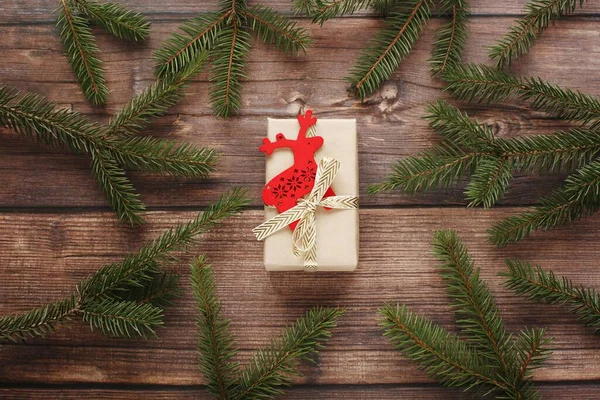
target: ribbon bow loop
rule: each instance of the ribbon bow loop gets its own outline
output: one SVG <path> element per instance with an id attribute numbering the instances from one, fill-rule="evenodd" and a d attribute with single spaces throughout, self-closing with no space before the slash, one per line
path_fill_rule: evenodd
<path id="1" fill-rule="evenodd" d="M 316 211 L 318 207 L 341 209 L 358 209 L 358 196 L 332 196 L 323 198 L 336 176 L 340 166 L 340 162 L 332 158 L 324 157 L 319 164 L 316 174 L 314 186 L 307 199 L 300 199 L 296 206 L 276 216 L 254 228 L 253 232 L 258 240 L 262 240 L 294 222 L 299 221 L 294 231 L 292 239 L 293 245 L 293 253 L 297 256 L 304 256 L 304 264 L 305 270 L 313 271 L 317 269 L 316 248 Z"/>

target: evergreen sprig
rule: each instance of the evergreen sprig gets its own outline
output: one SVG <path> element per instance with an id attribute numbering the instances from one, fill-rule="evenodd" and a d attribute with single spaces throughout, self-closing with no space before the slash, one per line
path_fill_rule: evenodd
<path id="1" fill-rule="evenodd" d="M 221 8 L 220 12 L 201 15 L 188 21 L 179 28 L 184 34 L 176 32 L 155 52 L 156 68 L 156 76 L 161 77 L 180 72 L 203 51 L 208 51 L 213 60 L 211 77 L 212 87 L 210 98 L 215 115 L 225 117 L 236 114 L 241 106 L 241 94 L 242 82 L 247 66 L 247 60 L 250 49 L 250 32 L 254 32 L 262 41 L 272 44 L 277 48 L 287 53 L 296 54 L 305 52 L 310 42 L 309 36 L 306 30 L 297 26 L 292 20 L 268 7 L 257 5 L 249 7 L 246 0 L 228 0 L 220 2 Z"/>
<path id="2" fill-rule="evenodd" d="M 59 0 L 59 6 L 56 20 L 60 38 L 66 55 L 87 99 L 98 105 L 105 104 L 109 91 L 106 82 L 103 62 L 97 57 L 100 51 L 90 27 L 90 21 L 96 24 L 114 36 L 132 41 L 141 41 L 148 38 L 150 23 L 140 14 L 127 9 L 118 3 L 107 3 L 101 4 L 91 0 Z"/>
<path id="3" fill-rule="evenodd" d="M 136 252 L 129 255 L 121 262 L 110 264 L 101 268 L 93 275 L 79 283 L 72 294 L 64 298 L 20 314 L 0 316 L 0 342 L 23 340 L 36 337 L 42 337 L 54 332 L 57 326 L 66 324 L 74 318 L 80 317 L 92 327 L 109 336 L 126 337 L 136 336 L 147 337 L 155 334 L 155 329 L 162 325 L 163 308 L 177 292 L 177 276 L 160 271 L 160 267 L 176 259 L 169 254 L 183 250 L 203 234 L 229 217 L 242 211 L 248 203 L 243 190 L 236 189 L 224 195 L 216 202 L 190 222 L 168 230 L 158 238 L 144 245 Z"/>
<path id="4" fill-rule="evenodd" d="M 101 151 L 94 149 L 91 153 L 91 166 L 94 177 L 104 192 L 111 206 L 121 219 L 128 221 L 132 224 L 139 224 L 143 222 L 141 214 L 145 210 L 145 206 L 139 198 L 133 185 L 126 176 L 126 171 L 120 167 L 118 163 L 111 156 L 106 154 Z"/>
<path id="5" fill-rule="evenodd" d="M 108 125 L 108 134 L 132 135 L 141 131 L 154 119 L 162 116 L 184 96 L 184 90 L 194 76 L 201 70 L 207 59 L 207 52 L 200 53 L 183 68 L 179 73 L 167 75 L 164 79 L 159 79 L 139 94 L 135 96 L 118 111 L 116 115 L 112 117 Z"/>
<path id="6" fill-rule="evenodd" d="M 336 325 L 337 319 L 344 314 L 344 310 L 336 308 L 325 308 L 317 307 L 310 310 L 292 326 L 286 329 L 280 339 L 273 340 L 268 347 L 257 351 L 245 368 L 241 369 L 239 363 L 234 360 L 237 352 L 229 327 L 230 322 L 220 316 L 221 304 L 215 292 L 215 280 L 213 270 L 207 263 L 206 259 L 201 257 L 192 266 L 192 283 L 199 311 L 198 317 L 200 366 L 205 378 L 208 391 L 214 398 L 232 400 L 259 399 L 272 399 L 283 393 L 283 388 L 291 385 L 291 379 L 299 374 L 297 367 L 299 360 L 310 360 L 330 337 L 330 332 Z"/>
<path id="7" fill-rule="evenodd" d="M 561 18 L 563 15 L 567 15 L 573 13 L 578 5 L 582 8 L 585 0 L 531 0 L 526 7 L 526 15 L 522 18 L 516 21 L 507 34 L 494 46 L 490 50 L 490 58 L 496 60 L 498 69 L 511 64 L 512 60 L 518 58 L 527 53 L 539 35 L 548 27 L 549 23 Z"/>
<path id="8" fill-rule="evenodd" d="M 84 94 L 86 98 L 96 104 L 105 104 L 109 92 L 106 82 L 103 63 L 98 57 L 99 49 L 88 22 L 85 18 L 79 15 L 75 14 L 72 6 L 70 0 L 60 0 L 60 5 L 57 16 L 56 22 L 63 48 L 66 54 L 72 69 L 81 85 Z"/>
<path id="9" fill-rule="evenodd" d="M 409 54 L 431 16 L 433 4 L 432 0 L 295 0 L 294 5 L 297 12 L 305 14 L 315 23 L 322 24 L 329 19 L 353 13 L 362 9 L 370 8 L 385 15 L 384 25 L 366 49 L 361 53 L 346 79 L 351 83 L 350 90 L 362 100 L 377 90 L 392 74 Z M 438 74 L 461 62 L 461 55 L 467 42 L 468 30 L 469 4 L 467 0 L 442 0 L 440 13 L 450 15 L 450 21 L 442 26 L 437 33 L 430 61 L 432 73 Z"/>
<path id="10" fill-rule="evenodd" d="M 593 288 L 589 288 L 582 285 L 575 286 L 570 278 L 557 276 L 551 271 L 547 271 L 538 266 L 534 266 L 530 263 L 518 260 L 507 260 L 508 271 L 500 274 L 508 279 L 504 285 L 516 293 L 534 301 L 563 305 L 569 307 L 573 313 L 577 314 L 581 322 L 588 326 L 593 328 L 595 333 L 600 333 L 600 295 Z"/>
<path id="11" fill-rule="evenodd" d="M 374 6 L 374 2 L 371 0 L 294 0 L 294 8 L 297 13 L 301 13 L 310 17 L 313 23 L 317 23 L 321 25 L 325 22 L 333 18 L 340 17 L 345 15 L 352 14 L 363 9 Z M 395 0 L 390 1 L 394 2 Z"/>
<path id="12" fill-rule="evenodd" d="M 251 35 L 240 27 L 236 16 L 232 16 L 233 22 L 232 29 L 223 31 L 217 38 L 211 52 L 215 59 L 211 71 L 211 76 L 210 80 L 212 84 L 210 95 L 210 99 L 214 113 L 218 116 L 228 116 L 238 111 L 241 107 L 241 80 L 244 76 L 246 64 L 250 49 Z"/>
<path id="13" fill-rule="evenodd" d="M 384 26 L 377 35 L 368 48 L 363 51 L 357 60 L 355 65 L 350 71 L 347 79 L 351 84 L 350 90 L 362 100 L 367 96 L 377 90 L 384 81 L 388 79 L 412 49 L 425 25 L 431 17 L 430 9 L 432 5 L 431 0 L 407 0 L 405 1 L 398 1 L 391 14 L 386 20 Z"/>
<path id="14" fill-rule="evenodd" d="M 191 144 L 180 144 L 169 140 L 133 135 L 146 125 L 150 119 L 161 115 L 182 96 L 182 89 L 193 71 L 199 69 L 200 61 L 195 61 L 192 68 L 166 78 L 156 83 L 131 100 L 111 121 L 108 127 L 91 122 L 79 113 L 59 108 L 53 103 L 36 94 L 26 94 L 20 98 L 17 89 L 9 87 L 0 87 L 0 126 L 6 127 L 35 141 L 81 153 L 86 153 L 91 157 L 93 174 L 120 219 L 134 225 L 143 222 L 141 213 L 145 208 L 125 174 L 124 167 L 178 176 L 206 178 L 213 169 L 217 156 L 213 150 L 199 147 Z"/>
<path id="15" fill-rule="evenodd" d="M 600 162 L 596 161 L 590 165 L 586 166 L 567 178 L 567 182 L 564 187 L 557 190 L 549 196 L 541 199 L 539 204 L 531 210 L 509 217 L 494 224 L 490 230 L 490 241 L 498 246 L 503 246 L 520 240 L 528 236 L 533 232 L 540 229 L 546 230 L 576 221 L 596 213 L 600 208 L 600 194 L 597 189 L 600 184 Z"/>
<path id="16" fill-rule="evenodd" d="M 512 96 L 516 96 L 520 98 L 531 102 L 532 107 L 552 114 L 562 119 L 573 121 L 579 121 L 586 125 L 595 126 L 600 115 L 600 99 L 580 92 L 554 85 L 537 78 L 520 78 L 502 71 L 498 71 L 485 65 L 471 64 L 462 64 L 447 70 L 443 77 L 448 83 L 446 89 L 455 97 L 462 100 L 495 103 L 506 100 Z"/>
<path id="17" fill-rule="evenodd" d="M 462 54 L 465 48 L 468 35 L 468 28 L 470 12 L 470 6 L 467 0 L 442 0 L 441 4 L 443 8 L 442 12 L 450 15 L 451 20 L 440 28 L 436 34 L 430 62 L 432 73 L 436 75 L 442 74 L 447 70 L 455 67 L 461 63 L 462 59 Z"/>
<path id="18" fill-rule="evenodd" d="M 522 239 L 537 229 L 550 229 L 556 226 L 572 222 L 597 212 L 600 208 L 600 161 L 596 160 L 600 152 L 600 130 L 596 127 L 574 128 L 548 135 L 530 135 L 506 139 L 494 137 L 491 128 L 470 119 L 468 115 L 444 101 L 437 101 L 429 106 L 427 118 L 431 127 L 441 135 L 443 141 L 418 155 L 397 160 L 385 182 L 369 187 L 369 194 L 401 188 L 411 194 L 418 192 L 460 184 L 466 175 L 471 179 L 464 192 L 471 206 L 492 207 L 503 195 L 508 188 L 515 172 L 541 173 L 554 172 L 573 172 L 567 178 L 563 187 L 548 197 L 541 199 L 540 204 L 532 210 L 510 217 L 495 224 L 490 231 L 490 242 L 500 246 Z"/>
<path id="19" fill-rule="evenodd" d="M 90 0 L 72 0 L 79 11 L 91 21 L 112 35 L 119 38 L 131 41 L 144 41 L 149 38 L 150 28 L 150 24 L 146 18 L 141 14 L 128 9 L 118 3 L 100 3 Z"/>
<path id="20" fill-rule="evenodd" d="M 571 89 L 559 87 L 537 78 L 519 78 L 483 65 L 467 64 L 448 70 L 444 76 L 448 83 L 447 89 L 457 98 L 485 102 L 500 102 L 515 96 L 531 102 L 532 107 L 552 114 L 562 119 L 581 123 L 584 127 L 563 132 L 550 136 L 529 136 L 517 140 L 500 142 L 510 152 L 530 149 L 531 156 L 523 160 L 524 167 L 535 167 L 537 162 L 543 171 L 559 170 L 566 165 L 568 171 L 576 171 L 565 180 L 565 185 L 546 198 L 541 199 L 540 204 L 532 210 L 506 219 L 495 224 L 490 231 L 492 242 L 500 246 L 520 240 L 538 229 L 550 229 L 556 226 L 572 222 L 597 212 L 600 207 L 600 192 L 598 192 L 598 182 L 600 178 L 600 165 L 594 159 L 597 155 L 598 128 L 600 112 L 600 99 Z"/>
<path id="21" fill-rule="evenodd" d="M 518 368 L 510 358 L 511 339 L 505 327 L 492 294 L 484 281 L 479 278 L 479 270 L 475 267 L 466 247 L 457 237 L 453 231 L 440 231 L 435 234 L 433 245 L 433 251 L 440 262 L 439 271 L 447 286 L 447 292 L 452 301 L 451 305 L 456 315 L 458 325 L 481 357 L 498 366 L 503 374 L 508 374 Z"/>
<path id="22" fill-rule="evenodd" d="M 200 257 L 193 263 L 191 268 L 193 292 L 196 299 L 199 312 L 197 325 L 198 329 L 198 343 L 200 368 L 206 380 L 207 391 L 217 399 L 231 399 L 235 390 L 237 377 L 239 373 L 239 363 L 233 360 L 237 352 L 234 344 L 234 340 L 229 330 L 230 324 L 229 320 L 223 319 L 220 314 L 221 310 L 221 305 L 216 293 L 214 273 L 204 257 Z"/>
<path id="23" fill-rule="evenodd" d="M 130 285 L 123 285 L 123 290 L 115 291 L 112 296 L 125 301 L 129 301 L 142 304 L 151 304 L 160 307 L 165 307 L 171 305 L 173 300 L 179 295 L 180 291 L 179 282 L 181 277 L 177 274 L 163 271 L 154 273 L 148 273 L 143 286 L 137 285 L 135 281 Z M 158 269 L 156 266 L 149 269 Z"/>
<path id="24" fill-rule="evenodd" d="M 552 339 L 546 338 L 544 329 L 524 329 L 514 338 L 507 332 L 493 297 L 486 284 L 480 277 L 479 269 L 475 268 L 466 248 L 453 231 L 438 231 L 434 236 L 433 244 L 435 253 L 441 261 L 440 272 L 446 284 L 463 338 L 410 311 L 405 305 L 386 304 L 380 311 L 384 335 L 406 356 L 417 363 L 430 376 L 446 386 L 494 394 L 496 398 L 523 399 L 535 399 L 540 397 L 531 379 L 531 371 L 540 367 L 551 354 L 547 347 Z"/>

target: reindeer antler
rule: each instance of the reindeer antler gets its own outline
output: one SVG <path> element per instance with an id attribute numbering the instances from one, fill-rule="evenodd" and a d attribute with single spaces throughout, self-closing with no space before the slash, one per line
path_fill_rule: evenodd
<path id="1" fill-rule="evenodd" d="M 275 149 L 285 147 L 292 147 L 296 141 L 294 140 L 286 139 L 282 133 L 278 133 L 276 136 L 276 141 L 272 142 L 267 138 L 263 138 L 263 144 L 259 148 L 260 152 L 264 152 L 268 155 L 272 154 Z"/>
<path id="2" fill-rule="evenodd" d="M 317 118 L 313 117 L 312 116 L 312 110 L 307 110 L 305 114 L 304 115 L 300 114 L 297 117 L 299 123 L 301 127 L 301 132 L 305 132 L 309 129 L 308 128 L 315 124 L 317 122 Z"/>

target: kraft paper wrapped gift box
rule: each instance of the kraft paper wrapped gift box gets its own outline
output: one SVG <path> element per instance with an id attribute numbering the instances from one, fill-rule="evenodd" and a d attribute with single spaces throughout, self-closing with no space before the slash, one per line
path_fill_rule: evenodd
<path id="1" fill-rule="evenodd" d="M 316 213 L 317 253 L 318 271 L 354 271 L 358 266 L 359 243 L 359 217 L 358 210 L 325 209 L 319 206 Z M 316 126 L 316 135 L 324 138 L 323 146 L 314 154 L 317 164 L 324 156 L 336 159 L 340 162 L 340 169 L 331 186 L 337 196 L 349 195 L 358 196 L 359 187 L 358 176 L 357 135 L 355 119 L 318 119 Z M 292 230 L 288 226 L 266 238 L 264 244 L 264 263 L 267 271 L 289 271 L 304 270 L 303 258 L 295 256 L 292 249 Z M 276 150 L 266 158 L 266 183 L 294 164 L 294 156 L 289 148 Z M 299 124 L 296 119 L 268 119 L 268 139 L 275 143 L 277 134 L 281 133 L 290 141 L 298 138 Z M 265 221 L 279 214 L 277 210 L 271 207 L 265 207 Z"/>

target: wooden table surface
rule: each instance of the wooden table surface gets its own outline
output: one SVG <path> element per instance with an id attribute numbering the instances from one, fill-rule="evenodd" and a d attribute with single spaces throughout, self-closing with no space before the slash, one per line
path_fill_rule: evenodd
<path id="1" fill-rule="evenodd" d="M 551 232 L 538 233 L 521 242 L 500 250 L 486 243 L 486 230 L 492 222 L 521 210 L 559 186 L 564 176 L 518 177 L 500 204 L 492 210 L 466 209 L 461 188 L 411 197 L 399 192 L 372 197 L 365 196 L 367 186 L 382 180 L 395 159 L 427 148 L 437 138 L 421 117 L 428 102 L 443 96 L 441 82 L 430 78 L 428 60 L 434 31 L 443 21 L 434 17 L 411 55 L 381 90 L 363 104 L 347 95 L 343 79 L 358 53 L 381 25 L 381 20 L 364 14 L 330 21 L 322 27 L 299 21 L 310 30 L 315 42 L 305 58 L 286 56 L 257 42 L 251 54 L 240 116 L 222 121 L 210 115 L 207 74 L 200 75 L 187 89 L 188 97 L 151 128 L 153 134 L 212 147 L 223 154 L 217 173 L 207 182 L 130 173 L 149 208 L 147 225 L 133 230 L 118 223 L 91 176 L 88 159 L 32 143 L 5 129 L 0 131 L 0 314 L 22 311 L 70 292 L 76 283 L 105 263 L 117 260 L 166 228 L 188 219 L 232 185 L 248 185 L 253 201 L 249 210 L 210 234 L 191 254 L 207 253 L 214 265 L 225 315 L 233 319 L 232 327 L 241 350 L 242 362 L 312 305 L 341 305 L 349 309 L 316 365 L 303 367 L 304 374 L 285 397 L 291 399 L 421 399 L 460 398 L 459 392 L 441 388 L 392 348 L 378 329 L 376 311 L 385 302 L 400 302 L 452 329 L 452 320 L 430 245 L 433 231 L 446 227 L 459 231 L 495 294 L 509 329 L 516 331 L 525 326 L 547 327 L 554 339 L 554 354 L 545 367 L 534 374 L 545 399 L 598 398 L 600 386 L 600 339 L 560 308 L 529 303 L 501 287 L 504 257 L 528 259 L 582 283 L 599 287 L 600 215 Z M 360 268 L 353 274 L 265 273 L 262 263 L 262 244 L 254 240 L 250 229 L 263 219 L 259 193 L 264 183 L 264 156 L 256 148 L 266 133 L 267 117 L 293 117 L 303 108 L 311 108 L 321 118 L 358 118 L 361 206 Z M 186 262 L 172 267 L 185 275 L 186 292 L 167 313 L 166 326 L 158 331 L 160 338 L 146 341 L 108 339 L 78 322 L 42 340 L 6 345 L 0 350 L 0 398 L 207 399 L 197 364 L 195 310 L 188 286 Z M 153 23 L 150 42 L 133 46 L 97 31 L 111 94 L 106 108 L 93 107 L 86 103 L 62 53 L 53 20 L 54 0 L 1 0 L 0 5 L 0 83 L 43 94 L 54 101 L 102 121 L 153 81 L 152 51 L 187 18 L 216 8 L 217 0 L 123 0 L 125 4 L 145 13 Z M 582 11 L 547 30 L 530 53 L 512 67 L 516 73 L 540 76 L 556 83 L 600 96 L 600 2 L 590 1 Z M 506 32 L 514 18 L 520 16 L 526 0 L 472 0 L 471 36 L 466 54 L 467 61 L 488 62 L 485 49 Z M 481 121 L 493 124 L 499 137 L 549 132 L 567 125 L 517 102 L 499 107 L 464 107 Z M 289 0 L 262 0 L 280 11 L 291 13 Z"/>

